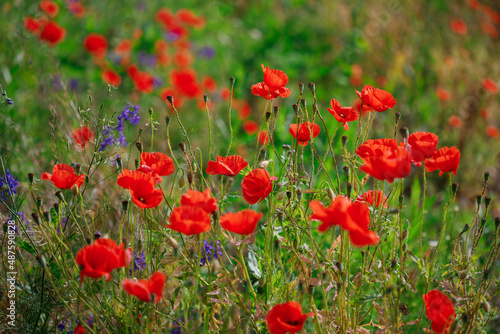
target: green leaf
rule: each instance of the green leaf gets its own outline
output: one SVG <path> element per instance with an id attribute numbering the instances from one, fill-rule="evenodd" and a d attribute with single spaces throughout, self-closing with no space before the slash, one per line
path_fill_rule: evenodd
<path id="1" fill-rule="evenodd" d="M 261 278 L 262 274 L 259 268 L 257 256 L 256 258 L 255 254 L 251 251 L 249 251 L 248 254 L 248 267 L 251 274 L 257 278 Z"/>

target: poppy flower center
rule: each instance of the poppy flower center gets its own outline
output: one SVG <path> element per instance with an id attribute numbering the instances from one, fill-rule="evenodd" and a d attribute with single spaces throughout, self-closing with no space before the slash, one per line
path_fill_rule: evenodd
<path id="1" fill-rule="evenodd" d="M 139 200 L 141 202 L 145 202 L 145 199 L 142 197 L 140 197 Z"/>
<path id="2" fill-rule="evenodd" d="M 289 321 L 286 323 L 292 326 L 296 326 L 299 322 L 300 321 Z"/>
<path id="3" fill-rule="evenodd" d="M 343 118 L 345 117 L 343 113 L 339 113 L 339 116 Z"/>

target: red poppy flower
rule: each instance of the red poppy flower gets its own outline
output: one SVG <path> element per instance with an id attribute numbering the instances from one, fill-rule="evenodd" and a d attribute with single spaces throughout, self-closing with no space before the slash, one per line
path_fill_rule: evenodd
<path id="1" fill-rule="evenodd" d="M 436 150 L 439 138 L 437 135 L 429 132 L 417 132 L 409 135 L 407 143 L 411 154 L 412 162 L 418 167 L 422 165 L 421 162 L 428 158 L 430 158 Z"/>
<path id="2" fill-rule="evenodd" d="M 73 131 L 71 135 L 75 144 L 76 145 L 84 148 L 87 142 L 88 144 L 93 138 L 93 134 L 91 130 L 86 126 L 82 127 L 80 127 L 80 128 Z"/>
<path id="3" fill-rule="evenodd" d="M 478 9 L 480 4 L 478 0 L 469 0 L 469 5 L 472 9 L 476 10 Z"/>
<path id="4" fill-rule="evenodd" d="M 82 324 L 78 324 L 75 328 L 73 332 L 73 334 L 85 334 L 85 329 L 80 325 Z"/>
<path id="5" fill-rule="evenodd" d="M 135 64 L 128 66 L 127 71 L 133 82 L 135 88 L 141 92 L 146 93 L 151 93 L 154 88 L 154 77 L 147 72 L 138 70 L 137 66 Z"/>
<path id="6" fill-rule="evenodd" d="M 486 90 L 493 94 L 497 94 L 498 92 L 498 87 L 496 83 L 492 80 L 488 78 L 487 78 L 482 81 L 482 84 L 485 90 Z"/>
<path id="7" fill-rule="evenodd" d="M 363 101 L 359 99 L 356 99 L 352 104 L 353 106 L 358 112 L 361 116 L 365 116 L 366 114 L 370 112 L 370 106 L 367 105 L 361 102 Z"/>
<path id="8" fill-rule="evenodd" d="M 481 30 L 482 30 L 484 34 L 489 35 L 490 37 L 495 39 L 499 37 L 499 33 L 496 27 L 493 23 L 484 21 L 485 22 L 481 22 Z"/>
<path id="9" fill-rule="evenodd" d="M 291 93 L 291 92 L 288 88 L 284 87 L 276 89 L 272 89 L 263 82 L 261 82 L 256 84 L 252 85 L 251 90 L 252 94 L 255 95 L 260 96 L 268 100 L 271 100 L 279 96 L 283 98 L 284 98 L 288 97 Z"/>
<path id="10" fill-rule="evenodd" d="M 125 56 L 129 55 L 132 48 L 132 41 L 129 39 L 123 39 L 115 46 L 114 51 L 114 53 L 121 56 Z M 156 47 L 156 42 L 155 44 L 155 49 Z"/>
<path id="11" fill-rule="evenodd" d="M 161 300 L 164 287 L 166 280 L 166 276 L 160 272 L 156 272 L 152 274 L 149 280 L 140 280 L 122 279 L 122 285 L 123 289 L 128 293 L 126 294 L 132 295 L 136 297 L 140 300 L 144 302 L 150 302 L 157 303 Z"/>
<path id="12" fill-rule="evenodd" d="M 241 120 L 245 119 L 249 117 L 251 113 L 251 109 L 249 104 L 245 101 L 244 100 L 241 104 L 238 114 L 238 118 Z"/>
<path id="13" fill-rule="evenodd" d="M 455 176 L 459 165 L 460 159 L 460 152 L 454 145 L 452 148 L 444 147 L 438 150 L 433 154 L 431 158 L 425 160 L 425 167 L 427 172 L 431 172 L 439 169 L 440 171 L 439 177 L 445 172 L 452 172 Z"/>
<path id="14" fill-rule="evenodd" d="M 178 50 L 174 55 L 174 65 L 178 68 L 185 68 L 190 67 L 194 60 L 194 58 L 193 54 L 189 51 L 182 50 Z"/>
<path id="15" fill-rule="evenodd" d="M 257 226 L 258 222 L 262 217 L 264 213 L 258 213 L 250 209 L 246 209 L 236 213 L 227 213 L 221 216 L 220 221 L 221 227 L 231 232 L 244 235 L 252 234 L 255 230 Z"/>
<path id="16" fill-rule="evenodd" d="M 298 140 L 299 145 L 303 146 L 307 145 L 309 140 L 319 135 L 320 131 L 320 126 L 314 123 L 308 121 L 299 125 L 297 124 L 291 124 L 289 130 L 293 137 Z"/>
<path id="17" fill-rule="evenodd" d="M 498 128 L 497 128 L 493 126 L 487 126 L 486 129 L 486 133 L 489 137 L 494 138 L 498 138 L 499 136 L 499 132 Z"/>
<path id="18" fill-rule="evenodd" d="M 169 218 L 169 223 L 170 223 L 167 227 L 178 232 L 182 233 L 186 235 L 193 235 L 198 234 L 209 231 L 211 227 L 211 220 L 207 212 L 199 207 L 191 206 L 182 206 L 174 208 Z"/>
<path id="19" fill-rule="evenodd" d="M 75 260 L 80 267 L 80 277 L 82 282 L 84 276 L 94 278 L 105 277 L 108 282 L 111 278 L 110 273 L 116 268 L 125 267 L 130 264 L 132 256 L 131 248 L 125 249 L 125 245 L 123 243 L 118 246 L 113 240 L 100 238 L 95 240 L 93 244 L 85 246 L 77 252 Z"/>
<path id="20" fill-rule="evenodd" d="M 60 43 L 64 38 L 66 33 L 66 29 L 61 27 L 55 22 L 50 21 L 46 23 L 43 27 L 41 32 L 39 36 L 39 39 L 43 42 L 47 43 L 50 47 L 52 47 Z"/>
<path id="21" fill-rule="evenodd" d="M 144 173 L 140 171 L 132 171 L 125 169 L 122 173 L 118 175 L 117 184 L 124 188 L 129 190 L 131 195 L 132 200 L 136 205 L 142 209 L 156 207 L 163 201 L 163 191 L 160 189 L 155 189 L 154 187 L 156 183 L 152 175 Z"/>
<path id="22" fill-rule="evenodd" d="M 167 176 L 172 174 L 175 170 L 175 166 L 173 160 L 168 156 L 162 153 L 156 152 L 152 153 L 142 152 L 140 158 L 140 168 L 137 170 L 144 173 L 151 174 L 157 183 L 161 183 L 162 180 L 160 176 Z"/>
<path id="23" fill-rule="evenodd" d="M 214 93 L 217 89 L 217 84 L 214 78 L 208 75 L 202 78 L 202 85 L 204 89 L 211 93 Z"/>
<path id="24" fill-rule="evenodd" d="M 78 188 L 82 185 L 85 180 L 85 174 L 77 175 L 72 167 L 68 165 L 64 164 L 56 164 L 52 170 L 52 174 L 45 172 L 42 175 L 41 180 L 49 180 L 53 183 L 56 188 L 63 189 L 69 189 L 76 185 Z"/>
<path id="25" fill-rule="evenodd" d="M 165 24 L 170 21 L 175 20 L 175 16 L 169 8 L 164 7 L 164 8 L 159 9 L 156 13 L 154 18 L 155 20 L 156 21 L 160 23 Z"/>
<path id="26" fill-rule="evenodd" d="M 225 101 L 229 100 L 229 99 L 231 95 L 231 90 L 227 87 L 223 87 L 220 92 L 221 94 L 222 99 L 227 100 Z M 234 98 L 234 93 L 233 96 Z"/>
<path id="27" fill-rule="evenodd" d="M 194 190 L 188 189 L 186 194 L 182 195 L 180 202 L 181 206 L 190 206 L 197 207 L 203 210 L 209 214 L 213 212 L 218 208 L 217 204 L 216 199 L 211 196 L 211 192 L 209 188 L 206 188 L 203 192 L 199 192 Z"/>
<path id="28" fill-rule="evenodd" d="M 83 44 L 85 50 L 93 56 L 99 58 L 103 58 L 107 52 L 108 44 L 106 37 L 100 34 L 96 33 L 89 33 L 85 38 Z"/>
<path id="29" fill-rule="evenodd" d="M 427 294 L 423 295 L 423 299 L 426 307 L 426 312 L 427 316 L 431 322 L 431 326 L 433 331 L 440 334 L 448 333 L 449 328 L 454 321 L 456 316 L 453 303 L 451 301 L 445 294 L 437 290 L 430 290 Z"/>
<path id="30" fill-rule="evenodd" d="M 463 20 L 459 19 L 455 19 L 450 22 L 450 26 L 452 30 L 456 33 L 463 35 L 466 35 L 467 33 L 467 26 Z"/>
<path id="31" fill-rule="evenodd" d="M 351 204 L 350 200 L 343 196 L 337 196 L 331 203 L 327 209 L 319 202 L 314 200 L 309 202 L 309 206 L 314 213 L 310 216 L 310 220 L 318 220 L 323 223 L 318 227 L 318 231 L 323 232 L 327 230 L 331 226 L 338 225 L 345 229 L 348 224 L 347 220 L 349 219 L 347 212 L 347 210 Z"/>
<path id="32" fill-rule="evenodd" d="M 38 20 L 30 16 L 26 16 L 24 20 L 25 29 L 31 33 L 37 35 L 39 34 L 42 27 L 45 23 L 43 20 Z"/>
<path id="33" fill-rule="evenodd" d="M 347 122 L 351 122 L 356 120 L 359 119 L 359 113 L 352 107 L 341 107 L 341 105 L 337 100 L 333 99 L 331 101 L 331 107 L 333 108 L 327 108 L 328 111 L 334 116 L 337 121 L 343 123 L 343 126 L 346 131 L 349 129 Z"/>
<path id="34" fill-rule="evenodd" d="M 264 83 L 269 87 L 272 89 L 277 89 L 283 87 L 287 84 L 289 80 L 287 75 L 282 71 L 274 69 L 270 69 L 269 67 L 265 67 L 262 63 L 261 65 L 264 75 Z"/>
<path id="35" fill-rule="evenodd" d="M 376 154 L 375 151 L 380 149 L 381 150 L 392 150 L 396 149 L 399 145 L 398 140 L 394 139 L 383 138 L 383 139 L 368 140 L 362 144 L 356 149 L 355 153 L 362 159 Z"/>
<path id="36" fill-rule="evenodd" d="M 461 128 L 463 124 L 463 122 L 461 118 L 457 116 L 454 115 L 449 117 L 448 121 L 451 126 L 455 128 Z"/>
<path id="37" fill-rule="evenodd" d="M 194 98 L 202 95 L 203 91 L 199 85 L 196 73 L 193 70 L 187 69 L 183 70 L 172 70 L 170 73 L 170 77 L 173 85 L 178 92 L 190 98 Z"/>
<path id="38" fill-rule="evenodd" d="M 258 138 L 259 143 L 264 146 L 269 144 L 270 140 L 269 134 L 268 134 L 267 130 L 263 130 L 265 129 L 259 131 Z"/>
<path id="39" fill-rule="evenodd" d="M 233 177 L 240 173 L 241 170 L 248 166 L 248 162 L 244 160 L 241 156 L 233 155 L 234 156 L 229 156 L 225 158 L 217 155 L 217 161 L 209 161 L 206 170 L 207 174 L 212 175 L 225 175 Z"/>
<path id="40" fill-rule="evenodd" d="M 376 208 L 380 207 L 383 202 L 383 206 L 385 209 L 388 205 L 387 204 L 387 199 L 384 194 L 382 190 L 375 191 L 371 190 L 369 190 L 363 194 L 359 195 L 356 200 L 357 201 L 361 202 L 365 202 Z"/>
<path id="41" fill-rule="evenodd" d="M 243 196 L 246 201 L 250 204 L 260 203 L 263 200 L 271 193 L 272 189 L 272 180 L 276 180 L 276 177 L 271 178 L 269 173 L 265 170 L 259 168 L 252 171 L 247 175 L 243 179 L 241 184 Z"/>
<path id="42" fill-rule="evenodd" d="M 365 85 L 361 92 L 357 91 L 356 92 L 361 100 L 365 104 L 374 110 L 381 112 L 394 107 L 397 101 L 393 98 L 392 94 L 384 90 L 377 89 L 370 85 Z"/>
<path id="43" fill-rule="evenodd" d="M 55 17 L 58 14 L 59 8 L 58 4 L 52 1 L 48 0 L 42 0 L 39 5 L 39 8 L 51 17 Z"/>
<path id="44" fill-rule="evenodd" d="M 204 27 L 205 23 L 205 19 L 201 16 L 197 16 L 194 12 L 188 9 L 179 9 L 176 14 L 177 18 L 182 22 L 187 25 L 200 29 Z"/>
<path id="45" fill-rule="evenodd" d="M 439 99 L 443 101 L 448 101 L 451 99 L 451 95 L 449 91 L 438 87 L 435 91 L 438 98 Z"/>
<path id="46" fill-rule="evenodd" d="M 287 302 L 287 303 L 275 305 L 267 314 L 266 317 L 267 326 L 270 334 L 277 334 L 296 333 L 301 331 L 307 318 L 313 314 L 309 313 L 302 313 L 302 309 L 300 304 L 296 302 Z"/>
<path id="47" fill-rule="evenodd" d="M 243 128 L 244 130 L 247 135 L 252 135 L 256 133 L 259 129 L 259 125 L 255 122 L 251 120 L 248 120 L 243 123 Z"/>
<path id="48" fill-rule="evenodd" d="M 108 69 L 109 70 L 104 70 L 102 74 L 102 80 L 106 83 L 110 85 L 115 87 L 119 87 L 121 84 L 122 80 L 119 74 L 112 70 Z"/>

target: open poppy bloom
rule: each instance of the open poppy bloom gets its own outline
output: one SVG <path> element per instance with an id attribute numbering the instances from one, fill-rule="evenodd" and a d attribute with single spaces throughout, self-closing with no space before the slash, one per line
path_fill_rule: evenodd
<path id="1" fill-rule="evenodd" d="M 161 183 L 161 176 L 167 176 L 172 174 L 175 170 L 175 166 L 173 160 L 168 156 L 162 153 L 158 152 L 151 153 L 143 152 L 140 157 L 140 168 L 137 170 L 144 173 L 151 174 L 157 183 Z"/>
<path id="2" fill-rule="evenodd" d="M 217 161 L 209 161 L 207 165 L 206 173 L 210 175 L 225 175 L 233 177 L 240 173 L 241 170 L 248 166 L 248 162 L 244 160 L 241 156 L 233 155 L 234 156 L 229 156 L 225 158 L 217 155 Z"/>
<path id="3" fill-rule="evenodd" d="M 80 127 L 80 128 L 73 131 L 71 135 L 75 144 L 75 145 L 79 146 L 83 148 L 85 147 L 86 143 L 90 142 L 91 139 L 93 139 L 93 134 L 91 130 L 86 126 L 82 127 Z"/>
<path id="4" fill-rule="evenodd" d="M 38 35 L 46 22 L 42 19 L 36 19 L 31 16 L 27 16 L 24 20 L 25 29 L 29 32 L 33 34 Z"/>
<path id="5" fill-rule="evenodd" d="M 252 171 L 247 175 L 243 179 L 241 184 L 243 196 L 246 201 L 250 204 L 260 203 L 263 200 L 271 193 L 272 189 L 272 180 L 278 179 L 274 177 L 272 179 L 269 174 L 266 170 L 258 168 Z"/>
<path id="6" fill-rule="evenodd" d="M 300 304 L 294 301 L 276 305 L 267 313 L 266 318 L 267 326 L 270 334 L 277 334 L 296 333 L 301 331 L 307 318 L 314 315 L 311 313 L 302 313 L 302 309 Z"/>
<path id="7" fill-rule="evenodd" d="M 103 71 L 102 76 L 101 76 L 103 81 L 108 84 L 115 87 L 119 87 L 121 84 L 122 80 L 119 74 L 112 70 L 108 69 Z"/>
<path id="8" fill-rule="evenodd" d="M 498 138 L 500 133 L 498 129 L 499 128 L 497 128 L 493 126 L 487 126 L 486 128 L 486 132 L 487 136 L 491 137 L 492 138 Z"/>
<path id="9" fill-rule="evenodd" d="M 337 100 L 333 99 L 331 101 L 331 108 L 327 108 L 328 111 L 334 116 L 337 121 L 343 123 L 343 126 L 346 131 L 349 129 L 347 122 L 351 122 L 356 120 L 359 119 L 359 113 L 352 107 L 341 107 L 341 105 Z"/>
<path id="10" fill-rule="evenodd" d="M 39 39 L 43 42 L 47 43 L 51 47 L 52 47 L 60 43 L 64 38 L 66 33 L 66 29 L 62 27 L 55 22 L 50 21 L 44 24 L 39 36 Z"/>
<path id="11" fill-rule="evenodd" d="M 388 206 L 387 203 L 387 199 L 384 194 L 382 190 L 375 191 L 371 190 L 370 190 L 360 195 L 356 198 L 356 201 L 361 202 L 365 202 L 369 204 L 373 207 L 377 208 L 381 206 L 383 204 L 384 209 Z"/>
<path id="12" fill-rule="evenodd" d="M 362 92 L 356 91 L 356 92 L 363 103 L 370 107 L 370 108 L 379 112 L 382 112 L 395 106 L 396 102 L 391 93 L 377 88 L 377 89 L 370 85 L 363 86 Z"/>
<path id="13" fill-rule="evenodd" d="M 77 175 L 72 167 L 66 164 L 56 164 L 52 170 L 52 174 L 45 172 L 42 175 L 41 180 L 49 180 L 53 183 L 56 188 L 63 189 L 69 189 L 76 185 L 78 188 L 82 185 L 85 180 L 85 174 Z"/>
<path id="14" fill-rule="evenodd" d="M 453 304 L 449 298 L 443 293 L 437 290 L 430 290 L 427 294 L 423 295 L 423 299 L 426 307 L 426 314 L 431 322 L 431 326 L 433 331 L 439 334 L 448 333 L 449 328 L 455 319 L 456 315 Z"/>
<path id="15" fill-rule="evenodd" d="M 55 17 L 58 14 L 59 8 L 58 4 L 50 0 L 42 0 L 39 5 L 39 8 L 51 17 Z"/>
<path id="16" fill-rule="evenodd" d="M 418 167 L 422 165 L 422 161 L 426 159 L 431 157 L 436 150 L 439 138 L 437 135 L 429 132 L 417 132 L 409 135 L 407 143 L 408 143 L 408 148 L 410 151 L 412 162 Z"/>
<path id="17" fill-rule="evenodd" d="M 89 33 L 85 38 L 83 44 L 85 50 L 90 54 L 98 58 L 103 58 L 107 52 L 108 44 L 106 37 L 100 34 L 96 33 Z"/>
<path id="18" fill-rule="evenodd" d="M 280 96 L 284 98 L 288 97 L 291 93 L 290 89 L 285 87 L 289 80 L 287 75 L 282 71 L 266 67 L 262 64 L 262 69 L 264 73 L 264 78 L 263 82 L 253 85 L 251 89 L 252 94 L 264 97 L 266 99 L 270 100 Z"/>
<path id="19" fill-rule="evenodd" d="M 261 82 L 256 84 L 252 85 L 251 90 L 252 94 L 258 96 L 260 96 L 268 100 L 271 100 L 279 96 L 283 98 L 285 98 L 289 96 L 291 92 L 288 88 L 284 87 L 276 89 L 272 89 L 263 82 Z"/>
<path id="20" fill-rule="evenodd" d="M 450 26 L 453 31 L 461 35 L 466 35 L 467 33 L 467 26 L 465 22 L 463 20 L 459 19 L 455 19 L 450 22 Z"/>
<path id="21" fill-rule="evenodd" d="M 85 329 L 80 325 L 82 324 L 78 324 L 75 328 L 73 332 L 73 334 L 85 334 Z"/>
<path id="22" fill-rule="evenodd" d="M 154 77 L 147 72 L 143 71 L 139 71 L 138 67 L 134 64 L 127 67 L 127 72 L 132 80 L 135 88 L 139 91 L 143 93 L 151 93 L 154 88 Z"/>
<path id="23" fill-rule="evenodd" d="M 95 240 L 93 244 L 85 246 L 77 252 L 75 260 L 80 267 L 80 276 L 82 283 L 84 275 L 85 276 L 93 278 L 105 277 L 108 282 L 111 278 L 110 273 L 116 268 L 125 267 L 130 264 L 132 257 L 132 252 L 131 248 L 125 249 L 125 245 L 123 243 L 118 246 L 113 240 L 100 238 Z"/>
<path id="24" fill-rule="evenodd" d="M 378 139 L 372 140 L 370 139 L 363 143 L 357 148 L 355 152 L 361 159 L 369 157 L 375 155 L 377 150 L 393 150 L 397 148 L 400 144 L 396 139 L 382 138 L 384 139 Z"/>
<path id="25" fill-rule="evenodd" d="M 190 98 L 195 98 L 200 96 L 203 94 L 203 90 L 201 86 L 198 81 L 197 75 L 195 71 L 191 69 L 185 69 L 181 70 L 171 70 L 170 75 L 171 82 L 177 92 Z"/>
<path id="26" fill-rule="evenodd" d="M 218 208 L 217 204 L 216 199 L 211 196 L 211 192 L 209 188 L 206 188 L 203 192 L 199 192 L 194 190 L 188 189 L 186 194 L 182 195 L 180 202 L 181 206 L 192 206 L 200 208 L 209 214 L 213 212 Z"/>
<path id="27" fill-rule="evenodd" d="M 163 201 L 163 191 L 160 189 L 155 189 L 154 187 L 156 183 L 152 175 L 144 173 L 140 171 L 131 171 L 124 168 L 124 171 L 118 175 L 117 184 L 124 188 L 129 190 L 131 195 L 132 200 L 136 205 L 142 209 L 156 207 Z"/>
<path id="28" fill-rule="evenodd" d="M 309 140 L 319 135 L 320 131 L 320 126 L 311 122 L 307 121 L 299 125 L 297 124 L 291 124 L 289 130 L 293 137 L 298 140 L 299 145 L 303 146 L 307 145 Z"/>
<path id="29" fill-rule="evenodd" d="M 161 300 L 164 287 L 166 280 L 166 276 L 160 272 L 156 272 L 152 274 L 149 280 L 140 280 L 122 279 L 122 285 L 123 289 L 128 293 L 126 294 L 132 295 L 136 297 L 140 300 L 146 302 L 158 303 Z"/>
<path id="30" fill-rule="evenodd" d="M 482 81 L 483 88 L 493 94 L 497 94 L 498 92 L 498 87 L 496 83 L 492 80 L 488 78 L 487 78 Z"/>
<path id="31" fill-rule="evenodd" d="M 220 224 L 222 228 L 231 232 L 239 234 L 244 235 L 252 234 L 255 230 L 257 226 L 258 222 L 262 217 L 264 213 L 258 213 L 250 209 L 246 209 L 236 213 L 226 213 L 220 217 Z"/>
<path id="32" fill-rule="evenodd" d="M 444 147 L 438 150 L 433 154 L 431 158 L 425 160 L 425 167 L 427 172 L 431 172 L 439 169 L 440 171 L 439 177 L 445 172 L 452 172 L 455 176 L 459 165 L 460 159 L 460 152 L 454 145 L 452 148 Z"/>
<path id="33" fill-rule="evenodd" d="M 177 18 L 183 23 L 190 26 L 200 29 L 204 27 L 205 23 L 205 19 L 201 16 L 197 16 L 194 12 L 188 9 L 179 9 L 176 13 Z"/>
<path id="34" fill-rule="evenodd" d="M 167 227 L 178 232 L 182 233 L 186 235 L 193 235 L 198 234 L 209 231 L 211 228 L 211 220 L 207 212 L 199 207 L 191 206 L 182 206 L 174 208 L 169 218 L 169 224 Z"/>
<path id="35" fill-rule="evenodd" d="M 379 237 L 373 231 L 369 230 L 370 220 L 370 213 L 369 208 L 366 203 L 357 201 L 352 204 L 349 199 L 343 196 L 337 196 L 331 203 L 329 207 L 325 208 L 319 201 L 309 201 L 309 205 L 313 213 L 310 217 L 311 220 L 318 220 L 322 222 L 317 231 L 324 232 L 331 226 L 337 225 L 349 232 L 349 236 L 352 244 L 357 247 L 361 247 L 369 245 L 376 245 L 379 241 Z"/>

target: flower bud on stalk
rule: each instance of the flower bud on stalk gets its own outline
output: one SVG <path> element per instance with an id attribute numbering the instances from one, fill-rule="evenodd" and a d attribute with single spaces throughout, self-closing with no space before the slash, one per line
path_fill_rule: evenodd
<path id="1" fill-rule="evenodd" d="M 151 106 L 148 110 L 149 115 L 152 116 L 153 116 L 153 109 Z"/>
<path id="2" fill-rule="evenodd" d="M 122 201 L 122 211 L 126 213 L 128 211 L 129 205 L 129 201 Z"/>
<path id="3" fill-rule="evenodd" d="M 51 216 L 49 211 L 44 211 L 43 214 L 44 218 L 47 222 L 51 222 Z"/>
<path id="4" fill-rule="evenodd" d="M 42 198 L 43 197 L 37 197 L 36 200 L 36 204 L 37 208 L 41 208 L 43 203 Z"/>
<path id="5" fill-rule="evenodd" d="M 302 191 L 299 189 L 297 189 L 297 193 L 296 191 L 297 195 L 298 201 L 301 201 L 302 197 Z"/>
<path id="6" fill-rule="evenodd" d="M 350 175 L 350 167 L 348 166 L 344 166 L 343 168 L 344 174 L 345 174 L 348 179 Z"/>
<path id="7" fill-rule="evenodd" d="M 488 207 L 490 205 L 491 201 L 492 200 L 490 196 L 486 196 L 484 200 L 485 206 Z"/>
<path id="8" fill-rule="evenodd" d="M 274 106 L 273 109 L 274 116 L 276 117 L 278 113 L 279 109 L 279 107 L 278 106 Z"/>
<path id="9" fill-rule="evenodd" d="M 233 86 L 234 86 L 235 82 L 235 77 L 234 76 L 230 76 L 229 81 L 230 81 L 230 85 Z"/>
<path id="10" fill-rule="evenodd" d="M 72 194 L 72 195 L 76 197 L 77 196 L 80 194 L 80 188 L 76 185 L 75 185 L 71 188 Z"/>
<path id="11" fill-rule="evenodd" d="M 476 200 L 478 206 L 480 206 L 482 203 L 482 199 L 483 199 L 482 195 L 477 195 Z"/>
<path id="12" fill-rule="evenodd" d="M 455 196 L 457 193 L 459 185 L 457 183 L 453 183 L 452 186 L 452 194 Z"/>
<path id="13" fill-rule="evenodd" d="M 57 198 L 61 201 L 64 201 L 64 197 L 61 191 L 57 191 L 55 194 Z"/>
<path id="14" fill-rule="evenodd" d="M 299 109 L 297 104 L 293 104 L 292 107 L 294 111 L 297 118 L 299 117 Z"/>
<path id="15" fill-rule="evenodd" d="M 170 116 L 166 116 L 165 119 L 166 123 L 166 127 L 168 127 L 169 123 L 170 125 L 171 117 Z"/>
<path id="16" fill-rule="evenodd" d="M 39 253 L 36 257 L 37 262 L 43 267 L 46 267 L 47 263 L 45 258 L 44 255 L 40 254 Z"/>
<path id="17" fill-rule="evenodd" d="M 315 92 L 315 84 L 314 82 L 310 82 L 308 85 L 309 88 L 314 95 Z"/>
<path id="18" fill-rule="evenodd" d="M 278 221 L 281 223 L 283 223 L 284 219 L 284 212 L 282 211 L 278 211 L 277 214 Z"/>
<path id="19" fill-rule="evenodd" d="M 141 141 L 137 141 L 139 142 L 136 142 L 136 146 L 139 152 L 139 153 L 143 153 L 143 143 Z"/>
<path id="20" fill-rule="evenodd" d="M 32 217 L 34 221 L 37 225 L 40 225 L 41 223 L 40 217 L 39 217 L 38 213 L 34 212 L 33 214 L 32 212 Z"/>
<path id="21" fill-rule="evenodd" d="M 484 180 L 486 183 L 489 179 L 489 175 L 490 176 L 489 172 L 485 172 L 484 175 Z"/>
<path id="22" fill-rule="evenodd" d="M 306 100 L 305 99 L 301 99 L 300 102 L 302 106 L 303 109 L 305 110 L 307 106 Z"/>
<path id="23" fill-rule="evenodd" d="M 205 93 L 205 95 L 203 95 L 204 102 L 205 104 L 208 103 L 208 97 Z"/>
<path id="24" fill-rule="evenodd" d="M 172 95 L 168 95 L 167 97 L 167 101 L 173 106 L 174 100 Z"/>
<path id="25" fill-rule="evenodd" d="M 500 217 L 496 217 L 495 220 L 495 229 L 498 229 L 500 225 Z"/>
<path id="26" fill-rule="evenodd" d="M 331 188 L 327 188 L 327 195 L 332 202 L 336 197 L 332 189 Z"/>
<path id="27" fill-rule="evenodd" d="M 271 112 L 269 111 L 267 111 L 265 115 L 266 119 L 266 122 L 269 121 L 269 120 L 271 116 Z"/>
<path id="28" fill-rule="evenodd" d="M 301 81 L 299 84 L 299 92 L 301 96 L 303 94 L 304 86 L 304 85 Z"/>
<path id="29" fill-rule="evenodd" d="M 135 168 L 138 169 L 139 169 L 140 165 L 139 167 L 139 159 L 135 159 Z"/>
<path id="30" fill-rule="evenodd" d="M 186 146 L 184 142 L 180 142 L 179 145 L 178 144 L 180 150 L 185 154 Z"/>
<path id="31" fill-rule="evenodd" d="M 192 172 L 188 172 L 187 176 L 188 182 L 191 186 L 192 185 L 194 180 L 194 176 Z"/>
<path id="32" fill-rule="evenodd" d="M 183 188 L 185 184 L 185 180 L 184 177 L 181 177 L 179 180 L 178 184 L 179 188 Z"/>
<path id="33" fill-rule="evenodd" d="M 33 173 L 29 173 L 28 176 L 29 181 L 30 185 L 32 185 L 34 181 L 34 175 Z"/>

